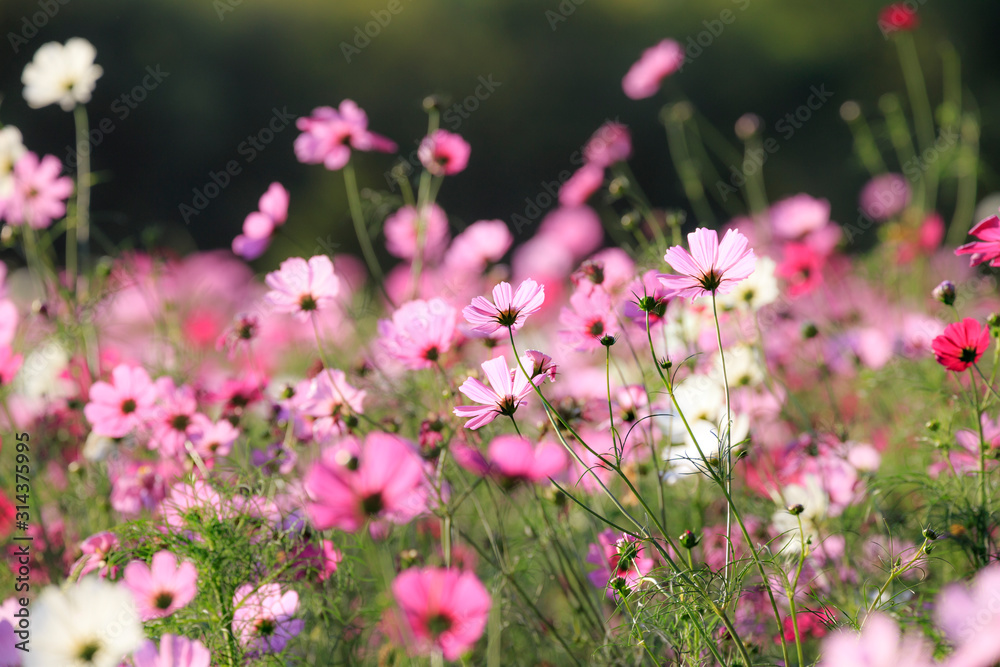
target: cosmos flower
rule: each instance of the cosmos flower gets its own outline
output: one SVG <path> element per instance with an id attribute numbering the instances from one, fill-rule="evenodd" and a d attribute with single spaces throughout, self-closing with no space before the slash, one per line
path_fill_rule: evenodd
<path id="1" fill-rule="evenodd" d="M 469 378 L 458 388 L 462 393 L 480 405 L 454 407 L 454 414 L 460 417 L 470 419 L 464 427 L 475 430 L 491 422 L 499 416 L 512 416 L 520 405 L 524 403 L 529 395 L 533 392 L 532 381 L 526 378 L 520 367 L 510 370 L 504 357 L 500 356 L 484 362 L 481 366 L 490 384 L 489 388 L 476 378 Z M 533 367 L 532 359 L 525 357 L 522 361 L 525 368 Z M 536 376 L 534 381 L 540 385 L 547 376 L 543 373 Z"/>
<path id="2" fill-rule="evenodd" d="M 981 240 L 967 243 L 954 250 L 956 255 L 968 254 L 973 256 L 970 259 L 970 266 L 974 267 L 987 261 L 991 267 L 1000 267 L 1000 218 L 995 215 L 980 222 L 969 231 L 970 235 L 976 237 Z"/>
<path id="3" fill-rule="evenodd" d="M 57 102 L 64 111 L 72 111 L 76 105 L 89 102 L 97 80 L 103 73 L 102 67 L 95 64 L 96 50 L 90 42 L 81 38 L 70 38 L 65 45 L 54 42 L 49 42 L 40 47 L 22 73 L 22 82 L 25 86 L 23 93 L 25 99 L 32 108 L 41 108 Z"/>
<path id="4" fill-rule="evenodd" d="M 300 162 L 308 164 L 323 164 L 328 170 L 338 170 L 344 167 L 351 158 L 351 148 L 362 151 L 394 152 L 397 147 L 395 143 L 385 137 L 368 131 L 368 119 L 366 113 L 352 100 L 344 99 L 336 110 L 331 107 L 317 107 L 311 116 L 300 118 L 296 121 L 296 127 L 303 132 L 295 139 L 294 148 L 296 156 Z"/>
<path id="5" fill-rule="evenodd" d="M 30 151 L 24 153 L 13 167 L 12 188 L 2 208 L 3 218 L 11 225 L 18 226 L 26 224 L 35 229 L 44 229 L 66 214 L 66 200 L 73 191 L 73 181 L 69 178 L 60 176 L 62 165 L 58 158 L 52 155 L 46 155 L 40 161 L 36 154 Z"/>
<path id="6" fill-rule="evenodd" d="M 522 327 L 528 315 L 538 311 L 544 301 L 544 288 L 531 279 L 525 279 L 518 287 L 515 292 L 508 282 L 501 282 L 493 288 L 493 303 L 480 296 L 475 297 L 470 304 L 463 309 L 464 318 L 473 326 L 472 332 L 484 336 L 489 336 L 506 328 L 515 331 Z"/>
<path id="7" fill-rule="evenodd" d="M 662 80 L 682 67 L 685 60 L 685 50 L 676 40 L 666 39 L 645 50 L 638 61 L 633 64 L 623 79 L 622 86 L 626 96 L 634 100 L 644 99 L 652 96 L 658 92 Z"/>
<path id="8" fill-rule="evenodd" d="M 691 299 L 710 294 L 724 294 L 730 292 L 738 282 L 750 276 L 755 268 L 756 258 L 745 236 L 733 229 L 728 230 L 720 243 L 716 230 L 700 228 L 688 235 L 690 252 L 679 246 L 674 246 L 667 250 L 664 260 L 681 275 L 667 274 L 658 274 L 659 281 L 670 291 L 668 298 L 687 297 Z"/>
<path id="9" fill-rule="evenodd" d="M 153 556 L 151 565 L 147 566 L 143 561 L 133 561 L 125 567 L 123 578 L 124 585 L 132 592 L 141 618 L 145 621 L 168 616 L 190 603 L 197 593 L 197 571 L 192 563 L 184 562 L 179 565 L 176 557 L 171 551 L 160 551 Z"/>
<path id="10" fill-rule="evenodd" d="M 154 642 L 147 640 L 133 655 L 133 661 L 136 667 L 210 667 L 211 653 L 201 642 L 177 635 L 167 633 L 161 636 L 158 649 Z"/>
<path id="11" fill-rule="evenodd" d="M 471 150 L 469 144 L 459 135 L 442 129 L 438 129 L 423 139 L 418 147 L 418 157 L 421 162 L 428 172 L 437 176 L 452 175 L 459 173 L 466 168 Z"/>
<path id="12" fill-rule="evenodd" d="M 278 583 L 269 583 L 258 587 L 252 584 L 245 584 L 239 587 L 234 594 L 233 603 L 234 608 L 232 626 L 233 631 L 243 646 L 252 653 L 276 653 L 282 651 L 290 640 L 300 633 L 304 626 L 304 620 L 293 618 L 299 607 L 298 593 L 291 591 L 284 592 Z"/>
<path id="13" fill-rule="evenodd" d="M 393 358 L 402 363 L 409 369 L 418 370 L 432 367 L 439 359 L 441 355 L 449 350 L 455 338 L 458 314 L 457 310 L 438 297 L 428 301 L 416 300 L 401 305 L 393 314 L 391 320 L 380 320 L 378 324 L 381 345 Z"/>
<path id="14" fill-rule="evenodd" d="M 965 370 L 978 361 L 989 346 L 990 333 L 988 327 L 983 327 L 975 320 L 971 318 L 965 318 L 961 322 L 949 324 L 942 335 L 937 336 L 932 342 L 932 346 L 937 362 L 949 370 L 960 372 Z"/>
<path id="15" fill-rule="evenodd" d="M 84 406 L 84 414 L 97 434 L 119 439 L 134 429 L 143 426 L 153 413 L 158 394 L 155 386 L 144 369 L 121 364 L 112 370 L 112 384 L 100 380 L 91 386 L 89 395 L 90 401 Z"/>
<path id="16" fill-rule="evenodd" d="M 312 315 L 331 306 L 340 289 L 340 279 L 335 275 L 332 261 L 325 255 L 318 255 L 307 260 L 297 257 L 290 258 L 282 262 L 278 271 L 272 272 L 266 276 L 265 281 L 270 290 L 264 299 L 279 312 L 293 313 L 298 320 L 305 321 Z"/>

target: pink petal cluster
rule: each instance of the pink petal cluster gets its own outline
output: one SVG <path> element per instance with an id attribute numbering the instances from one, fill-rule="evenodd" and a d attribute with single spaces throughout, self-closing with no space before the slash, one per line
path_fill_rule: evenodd
<path id="1" fill-rule="evenodd" d="M 513 370 L 509 370 L 505 356 L 498 356 L 481 364 L 489 384 L 489 388 L 476 378 L 469 377 L 459 388 L 460 392 L 480 405 L 454 407 L 453 413 L 462 418 L 469 418 L 464 427 L 474 430 L 482 427 L 500 416 L 512 416 L 520 405 L 526 402 L 527 397 L 534 391 L 531 379 L 527 378 L 518 366 Z M 526 369 L 531 366 L 531 360 L 526 357 L 521 362 Z M 539 375 L 534 381 L 539 384 L 544 381 L 544 375 Z"/>
<path id="2" fill-rule="evenodd" d="M 197 593 L 197 571 L 192 563 L 184 562 L 179 565 L 176 556 L 169 551 L 160 551 L 153 555 L 151 566 L 139 561 L 133 561 L 125 567 L 123 579 L 125 585 L 133 594 L 140 616 L 144 621 L 169 616 L 190 603 Z"/>
<path id="3" fill-rule="evenodd" d="M 323 164 L 327 169 L 338 170 L 344 167 L 351 158 L 351 148 L 362 151 L 394 152 L 397 148 L 396 144 L 383 136 L 368 131 L 368 119 L 366 113 L 351 100 L 345 98 L 336 110 L 331 107 L 320 107 L 315 109 L 310 117 L 299 118 L 296 122 L 297 128 L 303 132 L 294 141 L 295 154 L 299 161 L 308 164 Z"/>
<path id="4" fill-rule="evenodd" d="M 383 225 L 386 238 L 386 247 L 390 254 L 403 259 L 412 260 L 419 255 L 425 259 L 435 261 L 441 256 L 448 243 L 449 235 L 448 219 L 443 209 L 433 203 L 419 212 L 414 206 L 404 206 L 388 217 Z"/>
<path id="5" fill-rule="evenodd" d="M 121 438 L 134 429 L 143 426 L 153 413 L 158 394 L 155 386 L 143 367 L 124 365 L 116 366 L 112 372 L 112 383 L 101 381 L 94 383 L 90 389 L 90 401 L 84 406 L 84 413 L 96 433 L 113 438 Z"/>
<path id="6" fill-rule="evenodd" d="M 507 329 L 513 332 L 522 327 L 528 315 L 537 312 L 544 302 L 544 288 L 531 279 L 526 279 L 520 283 L 516 291 L 506 282 L 501 282 L 493 288 L 493 303 L 480 296 L 475 297 L 470 304 L 463 309 L 463 314 L 467 322 L 473 326 L 472 333 L 487 337 Z"/>
<path id="7" fill-rule="evenodd" d="M 466 168 L 471 150 L 469 144 L 459 135 L 439 128 L 422 140 L 418 149 L 418 157 L 427 171 L 436 176 L 453 175 L 462 171 Z"/>
<path id="8" fill-rule="evenodd" d="M 73 180 L 68 177 L 59 177 L 63 166 L 55 155 L 46 155 L 40 161 L 36 153 L 27 151 L 15 163 L 12 175 L 13 179 L 13 187 L 0 204 L 1 219 L 14 226 L 27 225 L 34 229 L 44 229 L 66 214 L 66 200 L 74 190 Z"/>
<path id="9" fill-rule="evenodd" d="M 632 155 L 631 137 L 627 127 L 619 123 L 611 121 L 601 126 L 590 139 L 584 149 L 584 165 L 567 180 L 562 185 L 559 192 L 560 205 L 570 207 L 582 205 L 595 192 L 599 189 L 604 180 L 605 169 L 616 163 L 626 161 Z"/>
<path id="10" fill-rule="evenodd" d="M 191 640 L 183 636 L 166 633 L 160 637 L 159 647 L 152 641 L 148 640 L 138 649 L 133 653 L 132 660 L 136 667 L 209 667 L 211 662 L 211 653 L 199 640 Z"/>
<path id="11" fill-rule="evenodd" d="M 969 231 L 970 235 L 978 238 L 980 240 L 967 243 L 955 250 L 956 255 L 970 254 L 970 266 L 974 267 L 986 262 L 993 267 L 1000 267 L 1000 217 L 994 215 L 978 223 Z"/>
<path id="12" fill-rule="evenodd" d="M 666 39 L 645 50 L 638 61 L 633 64 L 623 79 L 622 86 L 626 96 L 634 100 L 644 99 L 653 96 L 658 92 L 663 79 L 680 69 L 683 65 L 686 57 L 684 49 L 679 43 L 671 39 Z"/>
<path id="13" fill-rule="evenodd" d="M 380 320 L 378 326 L 381 345 L 391 357 L 402 363 L 407 369 L 418 370 L 432 367 L 445 352 L 449 351 L 456 336 L 458 311 L 440 298 L 435 298 L 428 301 L 416 300 L 401 305 L 393 314 L 391 320 Z"/>
<path id="14" fill-rule="evenodd" d="M 299 597 L 295 591 L 283 591 L 281 585 L 276 583 L 270 583 L 257 586 L 250 584 L 244 584 L 237 589 L 233 598 L 233 615 L 232 628 L 241 645 L 252 653 L 280 653 L 290 640 L 299 634 L 304 626 L 304 620 L 294 618 L 299 608 Z"/>
<path id="15" fill-rule="evenodd" d="M 677 297 L 694 299 L 707 294 L 726 294 L 739 282 L 750 276 L 755 268 L 756 258 L 745 236 L 733 229 L 728 230 L 720 243 L 716 231 L 700 228 L 688 235 L 690 252 L 679 246 L 674 246 L 667 250 L 664 259 L 678 274 L 659 274 L 658 278 L 668 291 L 667 299 Z"/>
<path id="16" fill-rule="evenodd" d="M 274 231 L 286 221 L 289 201 L 289 192 L 279 183 L 275 182 L 271 184 L 259 201 L 259 210 L 248 215 L 244 221 L 242 234 L 235 237 L 232 243 L 232 249 L 235 254 L 247 260 L 252 260 L 261 256 L 270 244 Z"/>
<path id="17" fill-rule="evenodd" d="M 265 281 L 270 290 L 264 299 L 278 312 L 292 313 L 301 321 L 306 321 L 318 311 L 326 310 L 332 306 L 340 290 L 340 281 L 335 273 L 332 261 L 325 255 L 318 255 L 307 260 L 297 257 L 290 258 L 282 262 L 278 271 L 272 272 L 266 276 Z"/>

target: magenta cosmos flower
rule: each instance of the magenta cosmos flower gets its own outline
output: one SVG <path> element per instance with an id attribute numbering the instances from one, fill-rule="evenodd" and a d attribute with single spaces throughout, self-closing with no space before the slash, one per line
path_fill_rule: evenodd
<path id="1" fill-rule="evenodd" d="M 58 158 L 52 155 L 46 155 L 40 161 L 36 154 L 30 151 L 23 154 L 18 160 L 13 169 L 13 190 L 7 199 L 4 209 L 4 217 L 10 225 L 17 226 L 26 224 L 35 229 L 43 229 L 49 227 L 54 220 L 62 217 L 66 211 L 65 201 L 73 191 L 73 180 L 67 177 L 60 177 L 62 165 Z"/>
<path id="2" fill-rule="evenodd" d="M 296 257 L 285 260 L 278 271 L 269 273 L 264 280 L 271 290 L 264 297 L 277 311 L 292 313 L 300 320 L 307 321 L 311 315 L 317 311 L 329 308 L 339 291 L 339 278 L 335 275 L 332 261 L 326 255 L 317 255 L 308 260 Z"/>
<path id="3" fill-rule="evenodd" d="M 245 584 L 236 590 L 233 600 L 234 610 L 232 628 L 242 645 L 249 651 L 256 653 L 281 652 L 290 640 L 300 633 L 304 625 L 304 620 L 293 618 L 299 607 L 299 599 L 297 593 L 293 591 L 283 592 L 279 584 L 271 583 L 257 587 L 252 584 Z"/>
<path id="4" fill-rule="evenodd" d="M 696 298 L 708 294 L 724 294 L 729 292 L 736 283 L 750 276 L 755 268 L 756 258 L 745 236 L 733 229 L 728 230 L 720 243 L 716 231 L 702 228 L 688 234 L 689 252 L 680 246 L 674 246 L 667 250 L 664 260 L 681 275 L 659 274 L 658 278 L 669 291 L 668 298 L 679 297 L 689 297 L 692 301 Z"/>
<path id="5" fill-rule="evenodd" d="M 169 551 L 160 551 L 153 556 L 151 567 L 140 561 L 133 561 L 125 567 L 123 578 L 124 584 L 133 594 L 140 617 L 144 621 L 169 616 L 192 601 L 197 593 L 197 572 L 195 566 L 189 562 L 178 564 L 176 556 Z"/>
<path id="6" fill-rule="evenodd" d="M 313 417 L 312 432 L 316 440 L 323 441 L 335 436 L 346 434 L 349 428 L 346 419 L 353 414 L 363 414 L 363 404 L 367 391 L 357 389 L 347 382 L 345 373 L 338 369 L 327 369 L 317 374 L 310 383 L 308 390 L 300 404 L 302 412 Z"/>
<path id="7" fill-rule="evenodd" d="M 396 577 L 392 585 L 392 592 L 402 617 L 403 642 L 413 654 L 427 655 L 437 648 L 447 660 L 456 660 L 473 646 L 483 634 L 491 605 L 491 599 L 485 587 L 472 572 L 462 572 L 451 569 L 416 568 L 406 570 Z"/>
<path id="8" fill-rule="evenodd" d="M 199 641 L 180 636 L 167 633 L 160 638 L 159 649 L 153 641 L 147 640 L 132 656 L 135 667 L 209 667 L 211 659 L 210 651 Z"/>
<path id="9" fill-rule="evenodd" d="M 297 159 L 306 164 L 324 164 L 329 170 L 338 170 L 344 167 L 351 157 L 351 148 L 362 151 L 394 152 L 397 148 L 396 144 L 388 138 L 368 131 L 368 119 L 366 113 L 351 100 L 345 99 L 336 110 L 331 107 L 322 107 L 314 109 L 312 116 L 298 119 L 295 126 L 303 132 L 294 141 L 294 148 Z"/>
<path id="10" fill-rule="evenodd" d="M 416 300 L 403 304 L 394 312 L 391 320 L 380 320 L 378 324 L 381 345 L 389 355 L 410 369 L 415 370 L 430 368 L 439 360 L 441 355 L 450 349 L 455 338 L 458 314 L 457 310 L 438 297 L 428 301 Z"/>
<path id="11" fill-rule="evenodd" d="M 260 257 L 269 245 L 275 229 L 286 221 L 289 201 L 289 192 L 279 183 L 273 182 L 259 201 L 259 210 L 248 215 L 244 222 L 242 234 L 238 235 L 232 242 L 232 249 L 235 254 L 247 260 L 252 260 Z"/>
<path id="12" fill-rule="evenodd" d="M 525 438 L 515 435 L 501 435 L 492 440 L 488 449 L 488 456 L 494 470 L 505 479 L 511 481 L 527 481 L 537 483 L 556 476 L 565 469 L 568 463 L 567 455 L 562 445 L 551 441 L 543 441 L 534 446 Z"/>
<path id="13" fill-rule="evenodd" d="M 532 383 L 524 374 L 519 366 L 513 370 L 509 370 L 505 357 L 501 356 L 483 362 L 481 366 L 491 387 L 486 386 L 476 378 L 469 378 L 458 388 L 463 394 L 480 405 L 455 407 L 453 411 L 456 416 L 470 419 L 464 427 L 475 430 L 491 422 L 501 415 L 512 416 L 520 405 L 524 403 L 533 390 Z M 521 361 L 525 368 L 533 367 L 533 360 L 525 355 Z M 540 385 L 547 375 L 536 375 L 536 383 Z"/>
<path id="14" fill-rule="evenodd" d="M 971 318 L 965 318 L 961 322 L 949 324 L 945 329 L 944 333 L 933 339 L 932 346 L 937 362 L 949 370 L 962 372 L 978 361 L 989 346 L 989 327 L 981 327 L 977 321 Z"/>
<path id="15" fill-rule="evenodd" d="M 968 254 L 973 256 L 970 259 L 970 266 L 976 266 L 988 261 L 991 267 L 1000 267 L 1000 218 L 995 215 L 980 222 L 971 229 L 969 234 L 981 240 L 964 244 L 955 250 L 956 255 Z"/>
<path id="16" fill-rule="evenodd" d="M 470 145 L 459 135 L 442 129 L 438 129 L 423 139 L 418 147 L 418 157 L 427 171 L 436 176 L 453 175 L 462 171 L 466 168 L 471 151 Z"/>
<path id="17" fill-rule="evenodd" d="M 363 447 L 353 438 L 327 449 L 320 461 L 313 465 L 306 477 L 305 487 L 312 500 L 306 505 L 307 514 L 315 527 L 322 530 L 334 527 L 351 532 L 359 530 L 368 519 L 383 518 L 395 523 L 405 523 L 423 511 L 426 506 L 425 477 L 422 462 L 414 446 L 397 436 L 380 432 L 372 432 L 367 435 Z"/>
<path id="18" fill-rule="evenodd" d="M 663 79 L 681 68 L 685 60 L 685 52 L 682 46 L 674 40 L 666 39 L 655 45 L 645 50 L 638 61 L 633 64 L 623 79 L 622 86 L 626 95 L 633 100 L 643 99 L 653 96 L 659 89 Z"/>
<path id="19" fill-rule="evenodd" d="M 143 368 L 121 364 L 112 370 L 112 384 L 102 381 L 92 384 L 89 394 L 90 400 L 84 408 L 85 415 L 97 434 L 113 438 L 120 438 L 142 425 L 154 414 L 157 391 L 155 386 Z"/>
<path id="20" fill-rule="evenodd" d="M 509 282 L 501 282 L 493 288 L 493 303 L 480 296 L 473 298 L 471 304 L 463 309 L 464 318 L 473 326 L 472 332 L 484 336 L 489 336 L 505 328 L 516 331 L 524 324 L 527 316 L 538 311 L 544 302 L 544 288 L 531 279 L 525 279 L 514 292 Z"/>

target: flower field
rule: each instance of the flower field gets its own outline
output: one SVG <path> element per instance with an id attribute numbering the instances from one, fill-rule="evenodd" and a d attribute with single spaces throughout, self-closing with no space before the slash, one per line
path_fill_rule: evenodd
<path id="1" fill-rule="evenodd" d="M 0 574 L 0 666 L 184 667 L 255 665 L 607 665 L 889 667 L 989 667 L 1000 664 L 1000 297 L 1000 218 L 978 189 L 988 156 L 980 156 L 978 109 L 949 65 L 942 99 L 929 96 L 918 55 L 919 17 L 908 2 L 883 8 L 877 22 L 900 61 L 899 91 L 840 105 L 841 131 L 853 141 L 854 165 L 869 174 L 852 219 L 835 221 L 823 193 L 770 193 L 763 162 L 782 160 L 774 134 L 756 114 L 742 114 L 733 128 L 715 128 L 681 91 L 690 50 L 670 37 L 638 50 L 616 93 L 622 105 L 658 97 L 665 152 L 676 167 L 684 200 L 658 201 L 632 172 L 633 130 L 615 119 L 596 127 L 541 221 L 451 218 L 442 203 L 477 151 L 460 133 L 440 127 L 448 107 L 435 95 L 398 112 L 427 116 L 412 165 L 402 138 L 385 135 L 348 90 L 296 119 L 292 149 L 297 162 L 343 194 L 360 253 L 317 253 L 286 224 L 298 214 L 296 190 L 276 181 L 246 202 L 246 217 L 230 248 L 179 254 L 163 248 L 110 247 L 90 201 L 102 178 L 90 168 L 88 102 L 112 63 L 83 37 L 38 45 L 16 91 L 35 110 L 55 105 L 73 119 L 79 162 L 71 177 L 57 156 L 37 153 L 0 112 L 0 529 L 8 566 Z M 302 250 L 259 274 L 251 267 L 280 241 Z M 359 178 L 358 164 L 386 169 L 398 192 Z"/>

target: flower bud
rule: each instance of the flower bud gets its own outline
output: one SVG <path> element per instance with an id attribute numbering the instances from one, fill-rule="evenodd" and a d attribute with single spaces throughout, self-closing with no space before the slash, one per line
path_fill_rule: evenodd
<path id="1" fill-rule="evenodd" d="M 802 325 L 801 332 L 802 337 L 805 341 L 816 337 L 819 332 L 817 326 L 811 322 L 807 322 Z"/>
<path id="2" fill-rule="evenodd" d="M 954 304 L 956 297 L 956 286 L 951 281 L 945 280 L 932 290 L 932 294 L 933 298 L 949 306 Z"/>
<path id="3" fill-rule="evenodd" d="M 801 504 L 794 504 L 790 505 L 786 508 L 788 512 L 794 516 L 800 515 L 804 510 L 804 506 Z"/>
<path id="4" fill-rule="evenodd" d="M 937 539 L 938 535 L 934 530 L 930 528 L 925 528 L 922 532 L 923 537 L 928 540 L 933 540 Z"/>
<path id="5" fill-rule="evenodd" d="M 609 334 L 604 334 L 600 339 L 600 343 L 604 346 L 609 348 L 615 344 L 617 340 L 616 337 Z"/>
<path id="6" fill-rule="evenodd" d="M 932 419 L 926 422 L 925 427 L 928 431 L 936 432 L 940 429 L 941 425 L 939 420 L 935 419 Z"/>
<path id="7" fill-rule="evenodd" d="M 679 536 L 678 540 L 683 547 L 690 550 L 699 543 L 698 537 L 690 530 L 686 530 Z"/>

